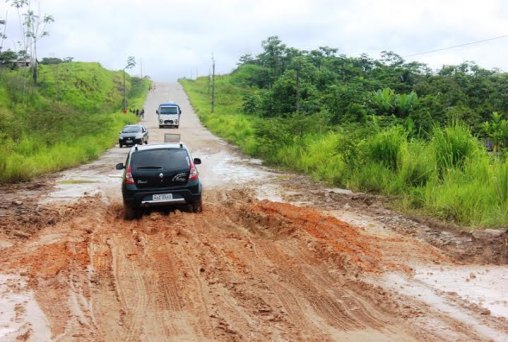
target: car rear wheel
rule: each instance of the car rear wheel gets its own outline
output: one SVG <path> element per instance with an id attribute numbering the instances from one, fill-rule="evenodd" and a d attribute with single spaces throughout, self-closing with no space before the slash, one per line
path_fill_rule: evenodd
<path id="1" fill-rule="evenodd" d="M 128 220 L 131 220 L 136 219 L 141 217 L 141 209 L 136 207 L 131 206 L 126 204 L 124 204 L 124 218 Z"/>
<path id="2" fill-rule="evenodd" d="M 194 202 L 191 204 L 192 208 L 192 212 L 197 213 L 198 213 L 202 212 L 203 208 L 202 201 L 202 199 L 198 199 L 200 200 L 196 202 Z"/>

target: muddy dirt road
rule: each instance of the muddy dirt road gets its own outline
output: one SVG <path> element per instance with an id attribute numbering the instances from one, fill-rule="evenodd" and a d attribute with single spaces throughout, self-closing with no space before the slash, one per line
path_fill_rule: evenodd
<path id="1" fill-rule="evenodd" d="M 200 213 L 147 211 L 140 220 L 124 221 L 122 214 L 119 172 L 113 169 L 116 163 L 124 161 L 127 149 L 113 148 L 98 161 L 26 184 L 3 187 L 0 202 L 0 341 L 423 341 L 508 341 L 508 274 L 507 231 L 501 230 L 462 234 L 442 223 L 405 218 L 388 210 L 380 198 L 322 186 L 304 177 L 264 168 L 259 161 L 247 158 L 202 127 L 179 84 L 158 84 L 147 100 L 143 122 L 150 131 L 150 143 L 162 142 L 164 133 L 178 130 L 158 129 L 155 112 L 158 103 L 173 99 L 182 105 L 182 124 L 178 131 L 195 156 L 203 159 L 200 170 L 205 190 L 204 211 Z"/>

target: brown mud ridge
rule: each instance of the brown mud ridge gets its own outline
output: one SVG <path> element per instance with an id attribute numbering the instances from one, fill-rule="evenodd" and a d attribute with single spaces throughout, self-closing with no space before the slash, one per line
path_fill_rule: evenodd
<path id="1" fill-rule="evenodd" d="M 408 217 L 386 208 L 390 206 L 385 197 L 366 194 L 359 194 L 337 193 L 318 187 L 306 177 L 295 177 L 281 182 L 287 190 L 294 189 L 294 193 L 283 197 L 288 202 L 300 202 L 310 206 L 328 211 L 343 210 L 358 212 L 366 214 L 384 224 L 386 228 L 402 234 L 423 240 L 438 248 L 447 254 L 457 262 L 498 265 L 508 265 L 508 229 L 486 229 L 472 230 L 431 218 L 419 217 Z M 77 210 L 81 210 L 80 205 L 71 204 L 67 206 L 43 205 L 37 204 L 41 196 L 54 186 L 53 178 L 47 177 L 38 182 L 15 184 L 1 187 L 4 194 L 0 201 L 0 240 L 3 236 L 7 240 L 27 239 L 38 231 L 48 226 L 52 226 Z"/>
<path id="2" fill-rule="evenodd" d="M 289 189 L 294 189 L 294 194 L 284 197 L 289 202 L 303 202 L 308 205 L 326 210 L 342 210 L 362 213 L 384 224 L 387 229 L 423 240 L 443 251 L 458 262 L 497 265 L 508 265 L 508 229 L 481 229 L 473 230 L 450 223 L 441 221 L 433 218 L 417 216 L 409 217 L 388 209 L 390 205 L 389 200 L 385 197 L 367 194 L 339 193 L 324 189 L 316 189 L 315 184 L 309 182 L 308 178 L 300 176 L 297 180 L 291 179 L 284 182 L 284 188 Z M 310 189 L 306 192 L 302 191 L 302 187 Z"/>
<path id="3" fill-rule="evenodd" d="M 52 338 L 79 341 L 136 341 L 140 340 L 253 341 L 279 340 L 285 341 L 382 340 L 484 340 L 465 325 L 450 318 L 443 319 L 454 332 L 453 339 L 447 334 L 415 322 L 436 320 L 438 315 L 424 304 L 365 281 L 365 277 L 395 271 L 412 274 L 407 260 L 433 264 L 454 263 L 447 255 L 423 242 L 400 234 L 372 234 L 312 208 L 267 201 L 257 201 L 249 191 L 238 189 L 228 192 L 207 192 L 205 199 L 205 211 L 199 215 L 180 211 L 165 212 L 149 211 L 140 220 L 124 221 L 120 203 L 107 204 L 99 197 L 84 198 L 75 204 L 36 208 L 35 202 L 11 203 L 2 207 L 2 238 L 12 244 L 0 250 L 0 274 L 17 273 L 26 278 L 49 322 Z M 30 328 L 22 337 L 30 338 Z M 506 327 L 504 320 L 494 324 Z"/>

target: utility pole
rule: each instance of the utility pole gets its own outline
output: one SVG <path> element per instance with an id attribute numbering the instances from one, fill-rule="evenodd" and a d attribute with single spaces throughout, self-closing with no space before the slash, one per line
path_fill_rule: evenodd
<path id="1" fill-rule="evenodd" d="M 215 62 L 213 54 L 212 55 L 212 71 L 211 90 L 211 113 L 215 112 L 214 111 L 215 99 Z"/>

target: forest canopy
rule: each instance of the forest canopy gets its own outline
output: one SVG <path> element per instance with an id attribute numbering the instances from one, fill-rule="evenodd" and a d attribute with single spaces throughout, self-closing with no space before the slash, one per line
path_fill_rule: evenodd
<path id="1" fill-rule="evenodd" d="M 506 145 L 508 131 L 493 134 L 493 130 L 505 125 L 508 112 L 508 74 L 497 70 L 487 70 L 470 61 L 454 66 L 444 66 L 435 72 L 423 63 L 407 62 L 394 52 L 382 51 L 380 59 L 373 59 L 365 55 L 350 57 L 339 53 L 339 49 L 324 47 L 309 51 L 288 47 L 275 35 L 262 42 L 263 51 L 256 56 L 248 55 L 242 56 L 232 76 L 240 84 L 257 89 L 244 97 L 244 108 L 245 113 L 268 117 L 287 117 L 295 114 L 310 115 L 320 113 L 330 125 L 358 122 L 363 123 L 370 117 L 375 116 L 382 122 L 402 124 L 412 136 L 427 137 L 435 125 L 443 126 L 459 121 L 466 124 L 475 135 L 488 137 L 498 145 Z"/>

